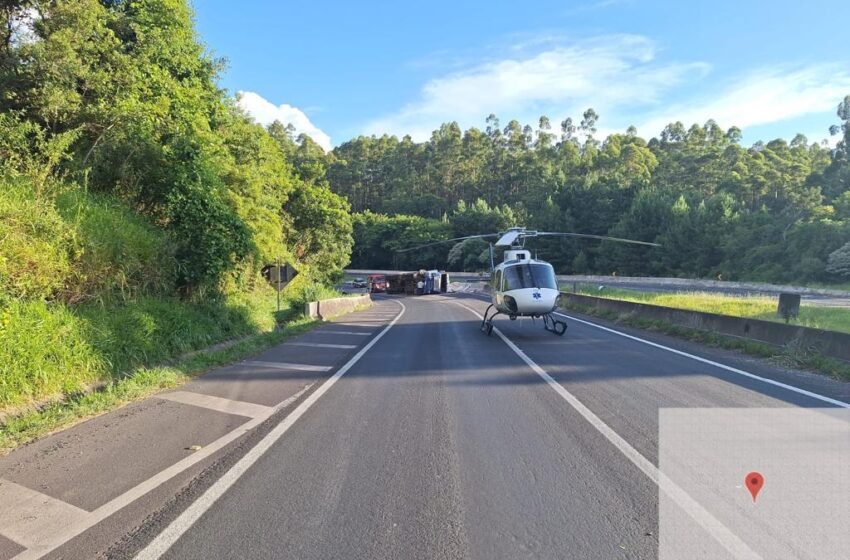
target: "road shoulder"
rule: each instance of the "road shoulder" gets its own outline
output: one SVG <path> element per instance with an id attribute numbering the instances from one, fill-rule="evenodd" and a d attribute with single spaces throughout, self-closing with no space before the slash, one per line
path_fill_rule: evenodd
<path id="1" fill-rule="evenodd" d="M 371 312 L 356 312 L 324 324 L 250 358 L 213 370 L 174 391 L 150 397 L 76 425 L 18 449 L 0 459 L 0 490 L 26 488 L 28 500 L 15 499 L 0 521 L 0 560 L 37 558 L 86 532 L 86 541 L 96 541 L 106 547 L 138 524 L 201 474 L 215 468 L 217 462 L 238 452 L 256 433 L 289 411 L 356 351 L 370 341 L 400 308 L 389 300 L 376 303 Z M 51 512 L 59 512 L 59 531 L 39 532 L 33 528 L 46 521 L 57 522 Z M 99 533 L 96 526 L 121 512 L 122 522 Z M 91 557 L 91 546 L 84 541 L 82 551 L 70 557 Z M 23 521 L 32 525 L 33 529 L 19 530 Z M 27 533 L 37 536 L 20 542 Z M 48 505 L 62 504 L 48 511 Z M 386 314 L 373 314 L 382 308 Z"/>

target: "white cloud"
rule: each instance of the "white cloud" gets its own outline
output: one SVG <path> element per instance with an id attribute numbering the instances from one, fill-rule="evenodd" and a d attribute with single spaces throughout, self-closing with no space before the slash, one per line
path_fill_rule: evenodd
<path id="1" fill-rule="evenodd" d="M 420 140 L 444 121 L 458 120 L 462 125 L 480 124 L 491 111 L 505 118 L 518 118 L 530 122 L 545 112 L 553 117 L 578 116 L 586 108 L 592 106 L 604 116 L 606 109 L 622 106 L 645 106 L 659 102 L 663 93 L 689 79 L 703 76 L 710 69 L 703 62 L 655 64 L 656 46 L 648 38 L 630 35 L 618 35 L 594 38 L 559 46 L 550 46 L 542 52 L 480 64 L 466 70 L 431 80 L 424 87 L 419 100 L 409 104 L 397 112 L 367 124 L 366 132 L 372 134 L 410 134 Z"/>
<path id="2" fill-rule="evenodd" d="M 723 127 L 737 126 L 741 128 L 779 122 L 816 113 L 833 112 L 840 101 L 850 90 L 850 73 L 845 65 L 819 64 L 800 69 L 784 69 L 778 68 L 757 70 L 732 84 L 710 98 L 697 99 L 686 104 L 674 104 L 644 119 L 638 129 L 645 135 L 656 135 L 670 122 L 681 121 L 686 127 L 695 123 L 702 124 L 709 119 L 713 119 Z M 829 136 L 822 132 L 809 138 L 820 140 Z"/>
<path id="3" fill-rule="evenodd" d="M 266 126 L 278 120 L 284 124 L 292 124 L 295 128 L 297 133 L 305 133 L 327 152 L 332 149 L 331 137 L 313 124 L 302 110 L 287 104 L 275 105 L 256 93 L 248 91 L 238 91 L 237 96 L 237 104 L 260 124 Z"/>
<path id="4" fill-rule="evenodd" d="M 443 122 L 458 121 L 462 127 L 482 126 L 486 116 L 492 111 L 504 121 L 514 118 L 533 125 L 541 114 L 549 115 L 554 128 L 567 115 L 579 120 L 584 109 L 593 106 L 601 116 L 599 137 L 635 124 L 643 137 L 656 136 L 669 122 L 682 121 L 687 126 L 713 119 L 724 127 L 737 126 L 741 128 L 780 122 L 809 115 L 829 113 L 850 90 L 850 73 L 846 64 L 818 64 L 805 67 L 780 67 L 756 69 L 738 77 L 710 74 L 710 65 L 699 61 L 659 62 L 656 44 L 646 37 L 632 35 L 599 36 L 566 44 L 549 35 L 515 45 L 502 59 L 480 63 L 433 79 L 424 85 L 418 99 L 387 115 L 369 122 L 363 129 L 366 134 L 410 134 L 415 140 L 424 140 Z"/>

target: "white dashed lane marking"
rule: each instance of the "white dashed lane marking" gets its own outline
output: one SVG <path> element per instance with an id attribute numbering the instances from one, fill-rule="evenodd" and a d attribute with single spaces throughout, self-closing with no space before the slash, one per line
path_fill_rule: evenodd
<path id="1" fill-rule="evenodd" d="M 315 372 L 324 372 L 329 371 L 333 368 L 329 366 L 320 366 L 305 364 L 301 364 L 281 362 L 255 361 L 245 361 L 241 364 L 283 370 L 310 371 Z"/>
<path id="2" fill-rule="evenodd" d="M 285 345 L 290 346 L 298 346 L 309 347 L 324 348 L 347 349 L 352 349 L 356 348 L 356 345 L 338 344 L 317 343 L 303 342 L 292 342 L 288 343 L 285 343 Z"/>

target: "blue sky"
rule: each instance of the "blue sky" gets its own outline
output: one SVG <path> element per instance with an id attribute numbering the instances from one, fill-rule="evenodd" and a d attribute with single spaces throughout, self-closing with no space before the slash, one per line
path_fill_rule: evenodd
<path id="1" fill-rule="evenodd" d="M 666 123 L 680 119 L 687 124 L 713 118 L 723 127 L 741 126 L 746 143 L 803 133 L 813 140 L 828 138 L 828 126 L 837 122 L 835 107 L 850 90 L 850 50 L 846 48 L 850 2 L 835 0 L 810 1 L 762 0 L 671 1 L 609 0 L 556 1 L 434 0 L 422 3 L 391 1 L 288 2 L 203 0 L 195 3 L 199 33 L 211 51 L 229 62 L 220 84 L 232 93 L 245 92 L 242 105 L 260 121 L 287 120 L 328 147 L 362 134 L 409 134 L 422 141 L 441 123 L 456 119 L 462 127 L 481 126 L 491 111 L 505 124 L 512 118 L 534 125 L 543 113 L 556 125 L 568 115 L 578 120 L 583 109 L 593 106 L 601 116 L 598 129 L 604 134 L 635 125 L 642 137 L 656 136 Z"/>

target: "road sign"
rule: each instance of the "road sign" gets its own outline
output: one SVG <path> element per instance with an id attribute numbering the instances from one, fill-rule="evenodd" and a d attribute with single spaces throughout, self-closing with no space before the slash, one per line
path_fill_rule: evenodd
<path id="1" fill-rule="evenodd" d="M 298 275 L 298 271 L 288 264 L 281 265 L 267 265 L 262 270 L 262 274 L 270 284 L 278 290 L 281 290 Z"/>

